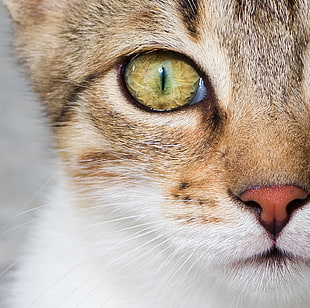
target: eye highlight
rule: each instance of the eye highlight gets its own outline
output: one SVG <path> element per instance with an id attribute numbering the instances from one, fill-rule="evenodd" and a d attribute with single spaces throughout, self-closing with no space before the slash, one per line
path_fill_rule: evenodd
<path id="1" fill-rule="evenodd" d="M 186 61 L 184 57 L 176 53 L 169 51 L 155 51 L 153 52 L 145 53 L 132 58 L 127 64 L 124 69 L 124 78 L 127 89 L 133 98 L 139 103 L 155 111 L 167 111 L 176 109 L 183 106 L 196 103 L 204 99 L 208 95 L 202 78 L 190 62 Z"/>

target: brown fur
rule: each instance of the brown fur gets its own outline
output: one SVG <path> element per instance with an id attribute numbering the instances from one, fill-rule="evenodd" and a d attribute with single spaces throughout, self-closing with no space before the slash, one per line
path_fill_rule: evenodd
<path id="1" fill-rule="evenodd" d="M 225 198 L 232 200 L 230 192 L 237 196 L 246 189 L 255 185 L 297 185 L 310 192 L 309 103 L 309 78 L 305 78 L 309 65 L 309 15 L 310 7 L 308 1 L 286 1 L 282 0 L 250 1 L 158 1 L 134 0 L 128 5 L 126 1 L 96 1 L 96 6 L 90 1 L 61 1 L 61 5 L 50 8 L 52 1 L 40 0 L 40 10 L 33 8 L 38 6 L 38 2 L 33 0 L 28 2 L 15 0 L 9 5 L 16 23 L 18 43 L 17 49 L 28 70 L 35 88 L 45 105 L 66 170 L 74 177 L 79 178 L 78 185 L 97 179 L 98 175 L 108 178 L 116 174 L 104 171 L 106 162 L 113 165 L 113 157 L 117 157 L 115 165 L 126 165 L 130 160 L 133 168 L 142 170 L 161 184 L 167 197 L 163 210 L 165 217 L 184 223 L 220 223 L 227 218 L 225 210 L 219 201 Z M 167 49 L 185 54 L 207 75 L 209 96 L 205 102 L 168 113 L 154 113 L 143 110 L 130 100 L 121 77 L 121 66 L 127 57 L 135 53 L 156 49 Z M 27 5 L 26 16 L 19 18 L 22 5 Z M 183 8 L 186 12 L 181 17 L 180 12 Z"/>

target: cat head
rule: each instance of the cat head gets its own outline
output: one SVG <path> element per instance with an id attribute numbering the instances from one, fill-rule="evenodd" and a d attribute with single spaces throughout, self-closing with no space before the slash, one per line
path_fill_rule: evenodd
<path id="1" fill-rule="evenodd" d="M 270 265 L 296 264 L 302 259 L 309 261 L 310 207 L 307 200 L 310 189 L 309 60 L 309 3 L 305 1 L 191 1 L 179 0 L 157 1 L 144 0 L 126 1 L 38 1 L 4 0 L 16 22 L 18 52 L 28 70 L 35 89 L 46 108 L 64 169 L 76 194 L 80 197 L 80 207 L 102 207 L 103 211 L 113 210 L 114 215 L 132 214 L 139 220 L 153 221 L 157 228 L 171 235 L 171 244 L 205 264 L 223 264 L 239 270 L 247 269 L 249 280 L 255 271 L 280 277 L 289 273 L 289 266 L 281 266 L 281 274 L 273 273 Z M 178 90 L 167 95 L 164 87 L 172 83 Z M 305 270 L 304 265 L 298 264 L 295 274 Z"/>

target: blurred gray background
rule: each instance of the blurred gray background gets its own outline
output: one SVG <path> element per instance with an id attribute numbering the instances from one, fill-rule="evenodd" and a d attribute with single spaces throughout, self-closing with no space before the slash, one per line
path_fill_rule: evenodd
<path id="1" fill-rule="evenodd" d="M 10 276 L 15 267 L 21 247 L 27 235 L 28 227 L 34 219 L 35 210 L 31 210 L 44 204 L 44 197 L 49 190 L 53 177 L 51 164 L 52 160 L 52 151 L 49 145 L 49 136 L 38 101 L 32 92 L 25 78 L 23 68 L 18 65 L 14 53 L 13 47 L 12 29 L 7 12 L 0 1 L 0 308 L 5 307 L 1 300 L 6 297 L 6 286 Z"/>

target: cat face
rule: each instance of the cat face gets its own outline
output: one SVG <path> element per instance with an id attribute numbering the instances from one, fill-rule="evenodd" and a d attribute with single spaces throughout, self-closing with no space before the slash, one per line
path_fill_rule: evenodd
<path id="1" fill-rule="evenodd" d="M 310 284 L 310 206 L 307 201 L 310 188 L 309 149 L 310 116 L 309 107 L 310 56 L 309 45 L 309 3 L 305 1 L 215 1 L 211 0 L 191 1 L 180 0 L 154 1 L 54 1 L 7 1 L 7 5 L 16 21 L 18 51 L 29 71 L 34 87 L 46 108 L 54 134 L 56 146 L 73 195 L 78 198 L 75 207 L 100 210 L 103 214 L 115 217 L 133 217 L 132 224 L 146 222 L 153 226 L 153 231 L 161 234 L 174 249 L 202 269 L 214 267 L 240 290 L 250 293 L 253 288 L 271 296 L 305 296 Z M 165 85 L 179 83 L 178 93 L 164 93 Z M 186 83 L 194 75 L 188 91 Z M 287 286 L 287 280 L 297 283 Z"/>

